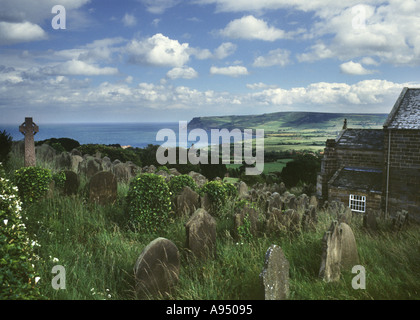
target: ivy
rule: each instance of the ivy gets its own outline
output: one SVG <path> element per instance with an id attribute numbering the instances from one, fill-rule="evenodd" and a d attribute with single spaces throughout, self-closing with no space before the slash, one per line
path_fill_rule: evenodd
<path id="1" fill-rule="evenodd" d="M 151 233 L 161 230 L 167 224 L 171 207 L 171 193 L 168 186 L 163 177 L 158 175 L 145 173 L 140 175 L 131 181 L 127 197 L 128 212 L 130 217 L 131 222 L 135 223 L 139 226 L 141 230 Z"/>
<path id="2" fill-rule="evenodd" d="M 19 190 L 19 194 L 22 200 L 24 205 L 30 204 L 35 202 L 42 198 L 46 194 L 49 189 L 50 184 L 52 180 L 52 175 L 50 170 L 38 167 L 24 167 L 17 170 L 15 174 L 15 180 Z"/>
<path id="3" fill-rule="evenodd" d="M 194 180 L 191 176 L 187 175 L 180 175 L 178 176 L 174 176 L 169 182 L 169 188 L 174 197 L 175 196 L 180 193 L 183 189 L 183 188 L 187 186 L 191 188 L 193 191 L 197 190 L 197 186 Z"/>

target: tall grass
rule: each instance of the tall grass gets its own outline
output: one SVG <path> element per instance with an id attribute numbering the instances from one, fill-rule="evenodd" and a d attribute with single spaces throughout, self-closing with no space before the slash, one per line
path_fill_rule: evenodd
<path id="1" fill-rule="evenodd" d="M 128 184 L 119 183 L 116 204 L 106 206 L 88 203 L 86 193 L 87 179 L 82 177 L 78 196 L 65 197 L 56 192 L 50 197 L 28 207 L 24 213 L 27 228 L 41 246 L 37 249 L 39 258 L 36 265 L 41 277 L 38 283 L 43 294 L 49 299 L 107 299 L 128 300 L 135 299 L 133 267 L 143 248 L 151 241 L 159 236 L 167 238 L 175 243 L 181 254 L 180 280 L 170 299 L 216 300 L 235 299 L 264 299 L 259 276 L 262 270 L 266 251 L 271 244 L 280 245 L 290 263 L 290 299 L 420 299 L 420 229 L 418 225 L 412 225 L 402 232 L 392 232 L 388 222 L 381 222 L 377 233 L 369 233 L 363 227 L 360 219 L 355 219 L 351 225 L 355 234 L 360 260 L 366 271 L 366 290 L 354 290 L 351 285 L 352 279 L 355 275 L 348 271 L 343 272 L 341 280 L 336 283 L 326 283 L 318 277 L 322 251 L 321 240 L 333 218 L 321 209 L 318 213 L 319 222 L 314 230 L 293 235 L 285 234 L 270 235 L 262 233 L 246 241 L 232 238 L 233 228 L 234 202 L 230 200 L 217 219 L 217 248 L 215 257 L 204 261 L 191 258 L 186 247 L 185 224 L 189 217 L 172 217 L 167 229 L 159 234 L 142 234 L 128 223 L 124 200 L 128 190 Z M 63 265 L 66 271 L 66 290 L 56 290 L 52 288 L 51 281 L 55 275 L 51 272 L 53 265 Z M 23 157 L 12 156 L 7 172 L 12 177 L 13 171 L 23 165 Z M 55 171 L 59 169 L 41 161 L 37 164 Z"/>
<path id="2" fill-rule="evenodd" d="M 126 186 L 119 189 L 119 199 L 116 204 L 102 207 L 87 203 L 83 197 L 63 197 L 57 194 L 53 198 L 44 200 L 30 207 L 26 213 L 30 232 L 36 235 L 40 244 L 38 268 L 41 272 L 40 286 L 43 293 L 50 299 L 135 299 L 133 267 L 137 258 L 145 246 L 160 235 L 173 241 L 181 251 L 180 281 L 169 299 L 214 300 L 237 299 L 263 299 L 259 276 L 263 268 L 265 252 L 271 244 L 280 245 L 290 263 L 290 299 L 420 299 L 420 293 L 420 249 L 420 234 L 418 226 L 411 226 L 408 230 L 398 233 L 388 231 L 387 226 L 383 226 L 384 231 L 373 234 L 367 233 L 357 220 L 353 225 L 360 257 L 360 264 L 366 268 L 366 290 L 354 290 L 351 285 L 353 273 L 345 271 L 340 281 L 336 283 L 326 283 L 318 277 L 321 258 L 321 240 L 324 232 L 328 229 L 331 219 L 325 212 L 319 212 L 320 222 L 315 230 L 295 235 L 282 234 L 274 236 L 262 234 L 245 243 L 232 238 L 233 219 L 230 218 L 231 208 L 219 218 L 217 232 L 217 254 L 215 258 L 202 261 L 192 258 L 185 247 L 186 238 L 184 225 L 188 217 L 173 218 L 166 231 L 160 234 L 140 234 L 128 225 L 122 202 Z M 54 290 L 51 285 L 53 265 L 64 265 L 66 272 L 66 290 Z"/>

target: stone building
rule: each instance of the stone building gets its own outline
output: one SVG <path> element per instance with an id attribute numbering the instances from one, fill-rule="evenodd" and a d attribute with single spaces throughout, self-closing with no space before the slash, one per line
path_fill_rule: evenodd
<path id="1" fill-rule="evenodd" d="M 383 212 L 393 216 L 397 211 L 406 210 L 413 219 L 420 221 L 420 89 L 404 88 L 384 124 L 383 129 L 352 129 L 345 126 L 337 138 L 327 140 L 317 185 L 317 193 L 319 198 L 324 201 L 338 200 L 349 206 L 353 211 L 364 213 L 370 210 Z"/>

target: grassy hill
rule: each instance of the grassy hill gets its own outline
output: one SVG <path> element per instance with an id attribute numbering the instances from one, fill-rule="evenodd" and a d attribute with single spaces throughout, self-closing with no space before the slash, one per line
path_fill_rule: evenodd
<path id="1" fill-rule="evenodd" d="M 324 148 L 326 139 L 335 138 L 342 129 L 344 120 L 347 119 L 347 126 L 350 128 L 382 128 L 383 124 L 387 118 L 387 114 L 365 114 L 343 113 L 298 112 L 279 112 L 259 115 L 231 116 L 197 117 L 192 119 L 188 125 L 189 129 L 200 128 L 207 130 L 226 128 L 230 130 L 237 128 L 242 130 L 247 129 L 264 129 L 265 133 L 265 151 L 271 151 L 302 150 L 318 151 Z"/>
<path id="2" fill-rule="evenodd" d="M 197 117 L 192 119 L 188 125 L 190 129 L 199 128 L 205 129 L 220 128 L 226 128 L 231 129 L 235 128 L 244 129 L 265 129 L 266 133 L 273 133 L 289 129 L 299 130 L 316 129 L 320 129 L 330 131 L 334 131 L 341 130 L 344 119 L 347 119 L 348 126 L 352 128 L 381 128 L 386 119 L 387 114 L 365 114 L 343 113 L 298 112 L 279 112 L 259 115 L 229 116 Z"/>

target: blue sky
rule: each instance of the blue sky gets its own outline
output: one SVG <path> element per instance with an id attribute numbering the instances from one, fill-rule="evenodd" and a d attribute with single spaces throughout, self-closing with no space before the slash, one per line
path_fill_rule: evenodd
<path id="1" fill-rule="evenodd" d="M 283 111 L 302 111 L 388 113 L 404 86 L 420 87 L 420 59 L 420 1 L 408 0 L 381 1 L 283 0 L 123 0 L 0 0 L 0 123 L 21 123 L 25 116 L 32 116 L 37 123 L 78 122 L 114 122 L 171 121 L 190 120 L 194 117 L 210 115 L 256 114 Z M 65 7 L 66 29 L 54 29 L 51 22 L 56 15 L 50 11 L 57 4 Z"/>

